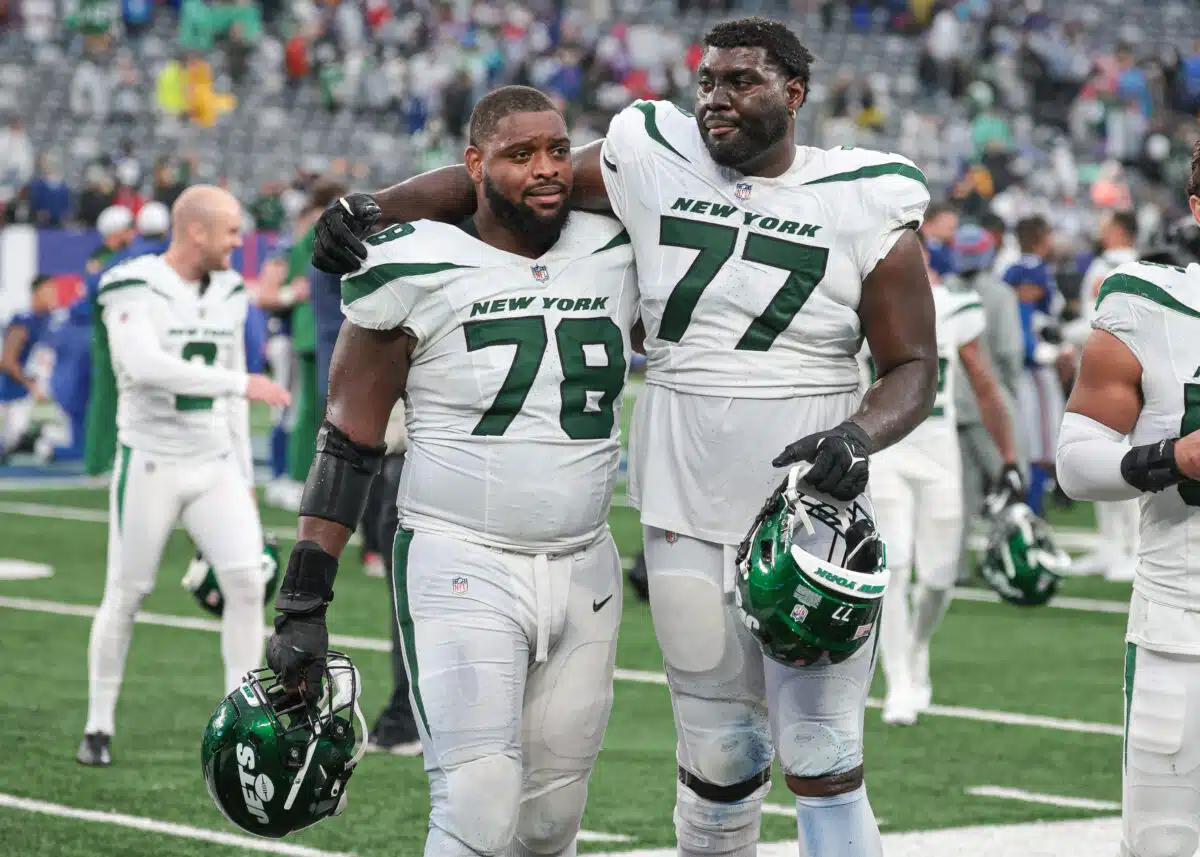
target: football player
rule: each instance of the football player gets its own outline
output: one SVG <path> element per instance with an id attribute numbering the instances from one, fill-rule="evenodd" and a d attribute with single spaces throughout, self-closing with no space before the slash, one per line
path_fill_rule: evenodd
<path id="1" fill-rule="evenodd" d="M 172 209 L 173 238 L 163 255 L 144 255 L 112 268 L 101 280 L 97 301 L 107 333 L 118 385 L 118 453 L 112 479 L 105 592 L 92 627 L 89 648 L 89 705 L 84 737 L 76 757 L 81 764 L 95 766 L 109 765 L 116 706 L 135 615 L 154 585 L 163 548 L 174 525 L 180 518 L 198 548 L 212 565 L 225 601 L 221 644 L 227 692 L 237 687 L 243 675 L 260 664 L 263 638 L 262 534 L 254 497 L 247 400 L 286 405 L 288 393 L 265 376 L 246 374 L 242 333 L 248 306 L 241 276 L 230 269 L 232 252 L 241 242 L 241 211 L 236 199 L 217 187 L 196 185 L 182 193 Z"/>
<path id="2" fill-rule="evenodd" d="M 1125 672 L 1125 733 L 1121 852 L 1124 857 L 1192 857 L 1200 843 L 1200 680 L 1200 629 L 1196 624 L 1198 568 L 1190 553 L 1196 542 L 1191 527 L 1200 521 L 1200 431 L 1200 264 L 1183 268 L 1133 261 L 1117 268 L 1101 284 L 1089 337 L 1060 432 L 1056 464 L 1063 489 L 1071 498 L 1110 502 L 1140 498 L 1140 545 L 1127 626 Z M 1192 216 L 1200 222 L 1200 146 L 1193 149 L 1188 195 Z"/>
<path id="3" fill-rule="evenodd" d="M 882 847 L 864 785 L 861 730 L 877 638 L 843 661 L 792 669 L 767 659 L 737 613 L 734 602 L 735 552 L 784 467 L 805 459 L 814 464 L 805 477 L 811 489 L 846 501 L 866 489 L 869 455 L 898 441 L 929 414 L 936 391 L 937 365 L 934 308 L 916 229 L 930 200 L 923 175 L 904 157 L 845 147 L 826 151 L 796 144 L 795 116 L 807 97 L 812 56 L 785 25 L 760 17 L 717 24 L 705 37 L 694 116 L 666 102 L 638 101 L 615 116 L 606 139 L 575 152 L 575 200 L 580 207 L 610 209 L 625 223 L 637 257 L 647 364 L 646 388 L 637 401 L 630 447 L 630 499 L 641 510 L 653 619 L 668 671 L 677 728 L 678 781 L 675 819 L 680 855 L 754 855 L 775 750 L 796 800 L 801 853 L 870 857 Z M 332 206 L 319 222 L 314 262 L 334 270 L 355 266 L 367 247 L 355 236 L 377 216 L 397 221 L 423 216 L 450 221 L 472 211 L 468 173 L 459 165 L 414 178 L 375 196 L 353 195 Z M 856 355 L 864 334 L 877 363 L 879 380 L 860 398 Z"/>
<path id="4" fill-rule="evenodd" d="M 477 211 L 462 227 L 427 221 L 397 224 L 366 238 L 367 259 L 341 283 L 346 318 L 332 360 L 328 409 L 300 509 L 299 536 L 276 601 L 276 633 L 268 645 L 267 661 L 289 686 L 318 689 L 328 641 L 325 618 L 340 554 L 362 515 L 371 478 L 381 465 L 386 424 L 395 401 L 405 395 L 409 444 L 399 488 L 400 527 L 394 545 L 395 605 L 432 794 L 426 857 L 574 855 L 591 770 L 607 726 L 622 600 L 620 559 L 606 523 L 619 462 L 619 407 L 629 361 L 638 297 L 630 238 L 615 219 L 570 210 L 572 167 L 566 122 L 545 94 L 511 85 L 480 99 L 472 114 L 466 166 L 477 194 Z"/>
<path id="5" fill-rule="evenodd" d="M 957 569 L 965 514 L 955 406 L 955 383 L 960 367 L 978 401 L 981 420 L 994 441 L 1004 464 L 997 480 L 1012 499 L 1023 496 L 1011 420 L 982 339 L 985 326 L 984 308 L 978 294 L 968 289 L 949 291 L 930 267 L 937 321 L 938 373 L 937 395 L 931 415 L 903 440 L 871 457 L 871 492 L 877 526 L 886 544 L 890 582 L 884 598 L 881 634 L 882 659 L 887 688 L 883 713 L 884 723 L 910 725 L 933 701 L 928 657 L 931 639 L 950 602 Z M 864 347 L 869 381 L 873 381 L 874 365 Z M 917 582 L 910 599 L 909 585 L 915 562 Z"/>

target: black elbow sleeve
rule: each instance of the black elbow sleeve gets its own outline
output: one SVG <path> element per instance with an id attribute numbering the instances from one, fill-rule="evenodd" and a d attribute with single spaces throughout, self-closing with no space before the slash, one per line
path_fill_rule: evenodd
<path id="1" fill-rule="evenodd" d="M 380 468 L 386 450 L 385 446 L 372 447 L 354 442 L 342 431 L 326 419 L 319 430 L 316 447 L 316 454 L 306 482 L 299 510 L 300 515 L 320 518 L 338 523 L 353 531 L 361 520 L 371 482 Z"/>
<path id="2" fill-rule="evenodd" d="M 1184 479 L 1176 464 L 1174 454 L 1175 438 L 1131 448 L 1121 459 L 1121 474 L 1125 481 L 1133 487 L 1146 492 L 1156 492 L 1177 484 Z"/>

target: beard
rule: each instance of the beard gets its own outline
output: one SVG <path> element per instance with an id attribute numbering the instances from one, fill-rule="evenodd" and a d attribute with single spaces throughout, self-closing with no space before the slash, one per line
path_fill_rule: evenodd
<path id="1" fill-rule="evenodd" d="M 753 120 L 740 119 L 735 139 L 726 141 L 711 136 L 698 117 L 697 122 L 703 140 L 713 160 L 723 167 L 737 168 L 759 157 L 768 149 L 786 137 L 790 118 L 785 104 L 781 101 L 760 117 Z"/>
<path id="2" fill-rule="evenodd" d="M 564 201 L 563 205 L 553 214 L 548 216 L 541 216 L 523 202 L 515 203 L 505 197 L 489 177 L 485 175 L 484 180 L 485 195 L 490 209 L 505 228 L 512 233 L 527 236 L 537 245 L 549 247 L 557 241 L 565 225 L 570 213 L 569 201 Z"/>

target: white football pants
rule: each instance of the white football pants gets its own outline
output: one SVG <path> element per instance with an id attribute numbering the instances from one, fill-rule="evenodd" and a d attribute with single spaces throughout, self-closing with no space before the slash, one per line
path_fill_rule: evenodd
<path id="1" fill-rule="evenodd" d="M 1165 653 L 1128 642 L 1125 667 L 1126 729 L 1122 805 L 1122 857 L 1193 857 L 1200 842 L 1200 656 Z"/>
<path id="2" fill-rule="evenodd" d="M 424 857 L 522 857 L 532 854 L 550 857 L 573 857 L 591 772 L 608 723 L 622 602 L 621 563 L 615 544 L 607 533 L 591 546 L 573 553 L 554 556 L 510 553 L 439 534 L 399 529 L 394 548 L 396 611 L 431 791 L 431 816 Z"/>
<path id="3" fill-rule="evenodd" d="M 863 725 L 866 700 L 875 665 L 875 634 L 850 658 L 835 666 L 826 660 L 810 667 L 792 668 L 767 658 L 736 612 L 733 595 L 735 547 L 713 543 L 651 527 L 643 527 L 652 615 L 657 638 L 664 657 L 677 729 L 677 759 L 681 768 L 708 784 L 731 787 L 746 783 L 770 767 L 776 749 L 785 775 L 808 779 L 852 772 L 863 764 Z M 762 803 L 770 785 L 765 783 L 738 801 L 711 801 L 678 782 L 675 821 L 680 855 L 754 855 L 759 835 Z M 821 830 L 827 851 L 812 852 L 810 857 L 879 855 L 881 847 L 878 828 L 862 788 L 834 798 L 798 799 L 801 854 L 811 854 L 805 844 L 824 816 L 838 819 Z"/>
<path id="4" fill-rule="evenodd" d="M 885 542 L 891 578 L 884 600 L 881 634 L 882 662 L 888 693 L 911 693 L 915 687 L 928 688 L 928 644 L 949 602 L 955 582 L 962 545 L 964 515 L 961 464 L 956 433 L 949 433 L 944 447 L 937 455 L 903 442 L 870 457 L 870 486 L 877 527 Z M 917 585 L 916 592 L 909 594 L 915 564 Z"/>
<path id="5" fill-rule="evenodd" d="M 112 478 L 106 580 L 103 600 L 93 622 L 89 647 L 89 708 L 85 732 L 115 733 L 115 710 L 136 614 L 144 598 L 153 590 L 164 546 L 177 521 L 181 521 L 205 559 L 212 565 L 225 601 L 222 623 L 221 650 L 225 667 L 225 693 L 235 690 L 245 672 L 261 666 L 264 634 L 264 591 L 259 573 L 263 544 L 257 506 L 232 454 L 207 461 L 156 456 L 120 445 Z"/>

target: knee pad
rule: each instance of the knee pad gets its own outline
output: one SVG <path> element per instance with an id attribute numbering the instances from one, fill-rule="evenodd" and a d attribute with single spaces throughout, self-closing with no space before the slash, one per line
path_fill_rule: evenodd
<path id="1" fill-rule="evenodd" d="M 681 854 L 727 855 L 748 853 L 759 840 L 762 802 L 770 789 L 770 767 L 746 780 L 729 786 L 714 786 L 692 777 L 685 783 L 683 769 L 677 788 L 677 798 L 674 820 Z"/>
<path id="2" fill-rule="evenodd" d="M 1175 819 L 1158 817 L 1146 819 L 1139 823 L 1127 823 L 1131 842 L 1122 849 L 1134 857 L 1193 857 L 1200 845 L 1200 836 L 1195 821 L 1191 819 Z"/>
<path id="3" fill-rule="evenodd" d="M 504 853 L 516 833 L 522 775 L 521 762 L 503 755 L 490 755 L 465 763 L 444 774 L 444 806 L 438 806 L 440 795 L 435 794 L 435 804 L 431 817 L 431 825 L 439 827 L 479 855 L 494 857 Z"/>
<path id="4" fill-rule="evenodd" d="M 687 729 L 684 740 L 687 758 L 683 760 L 687 767 L 680 766 L 680 781 L 686 785 L 692 780 L 717 788 L 735 789 L 765 771 L 768 777 L 774 750 L 765 713 L 750 708 L 741 723 L 723 728 L 711 727 L 705 730 Z"/>
<path id="5" fill-rule="evenodd" d="M 699 673 L 714 670 L 721 664 L 727 648 L 726 602 L 721 586 L 719 572 L 712 579 L 699 572 L 674 568 L 649 570 L 648 577 L 652 619 L 657 638 L 666 663 L 677 671 Z"/>
<path id="6" fill-rule="evenodd" d="M 797 723 L 781 728 L 778 746 L 781 766 L 790 783 L 791 779 L 804 780 L 820 779 L 858 768 L 861 772 L 862 756 L 862 744 L 824 724 L 809 721 Z"/>
<path id="7" fill-rule="evenodd" d="M 521 805 L 516 835 L 508 857 L 562 857 L 569 852 L 574 854 L 573 845 L 579 831 L 588 793 L 587 774 L 563 777 L 562 782 L 551 784 L 543 794 L 527 800 Z"/>

